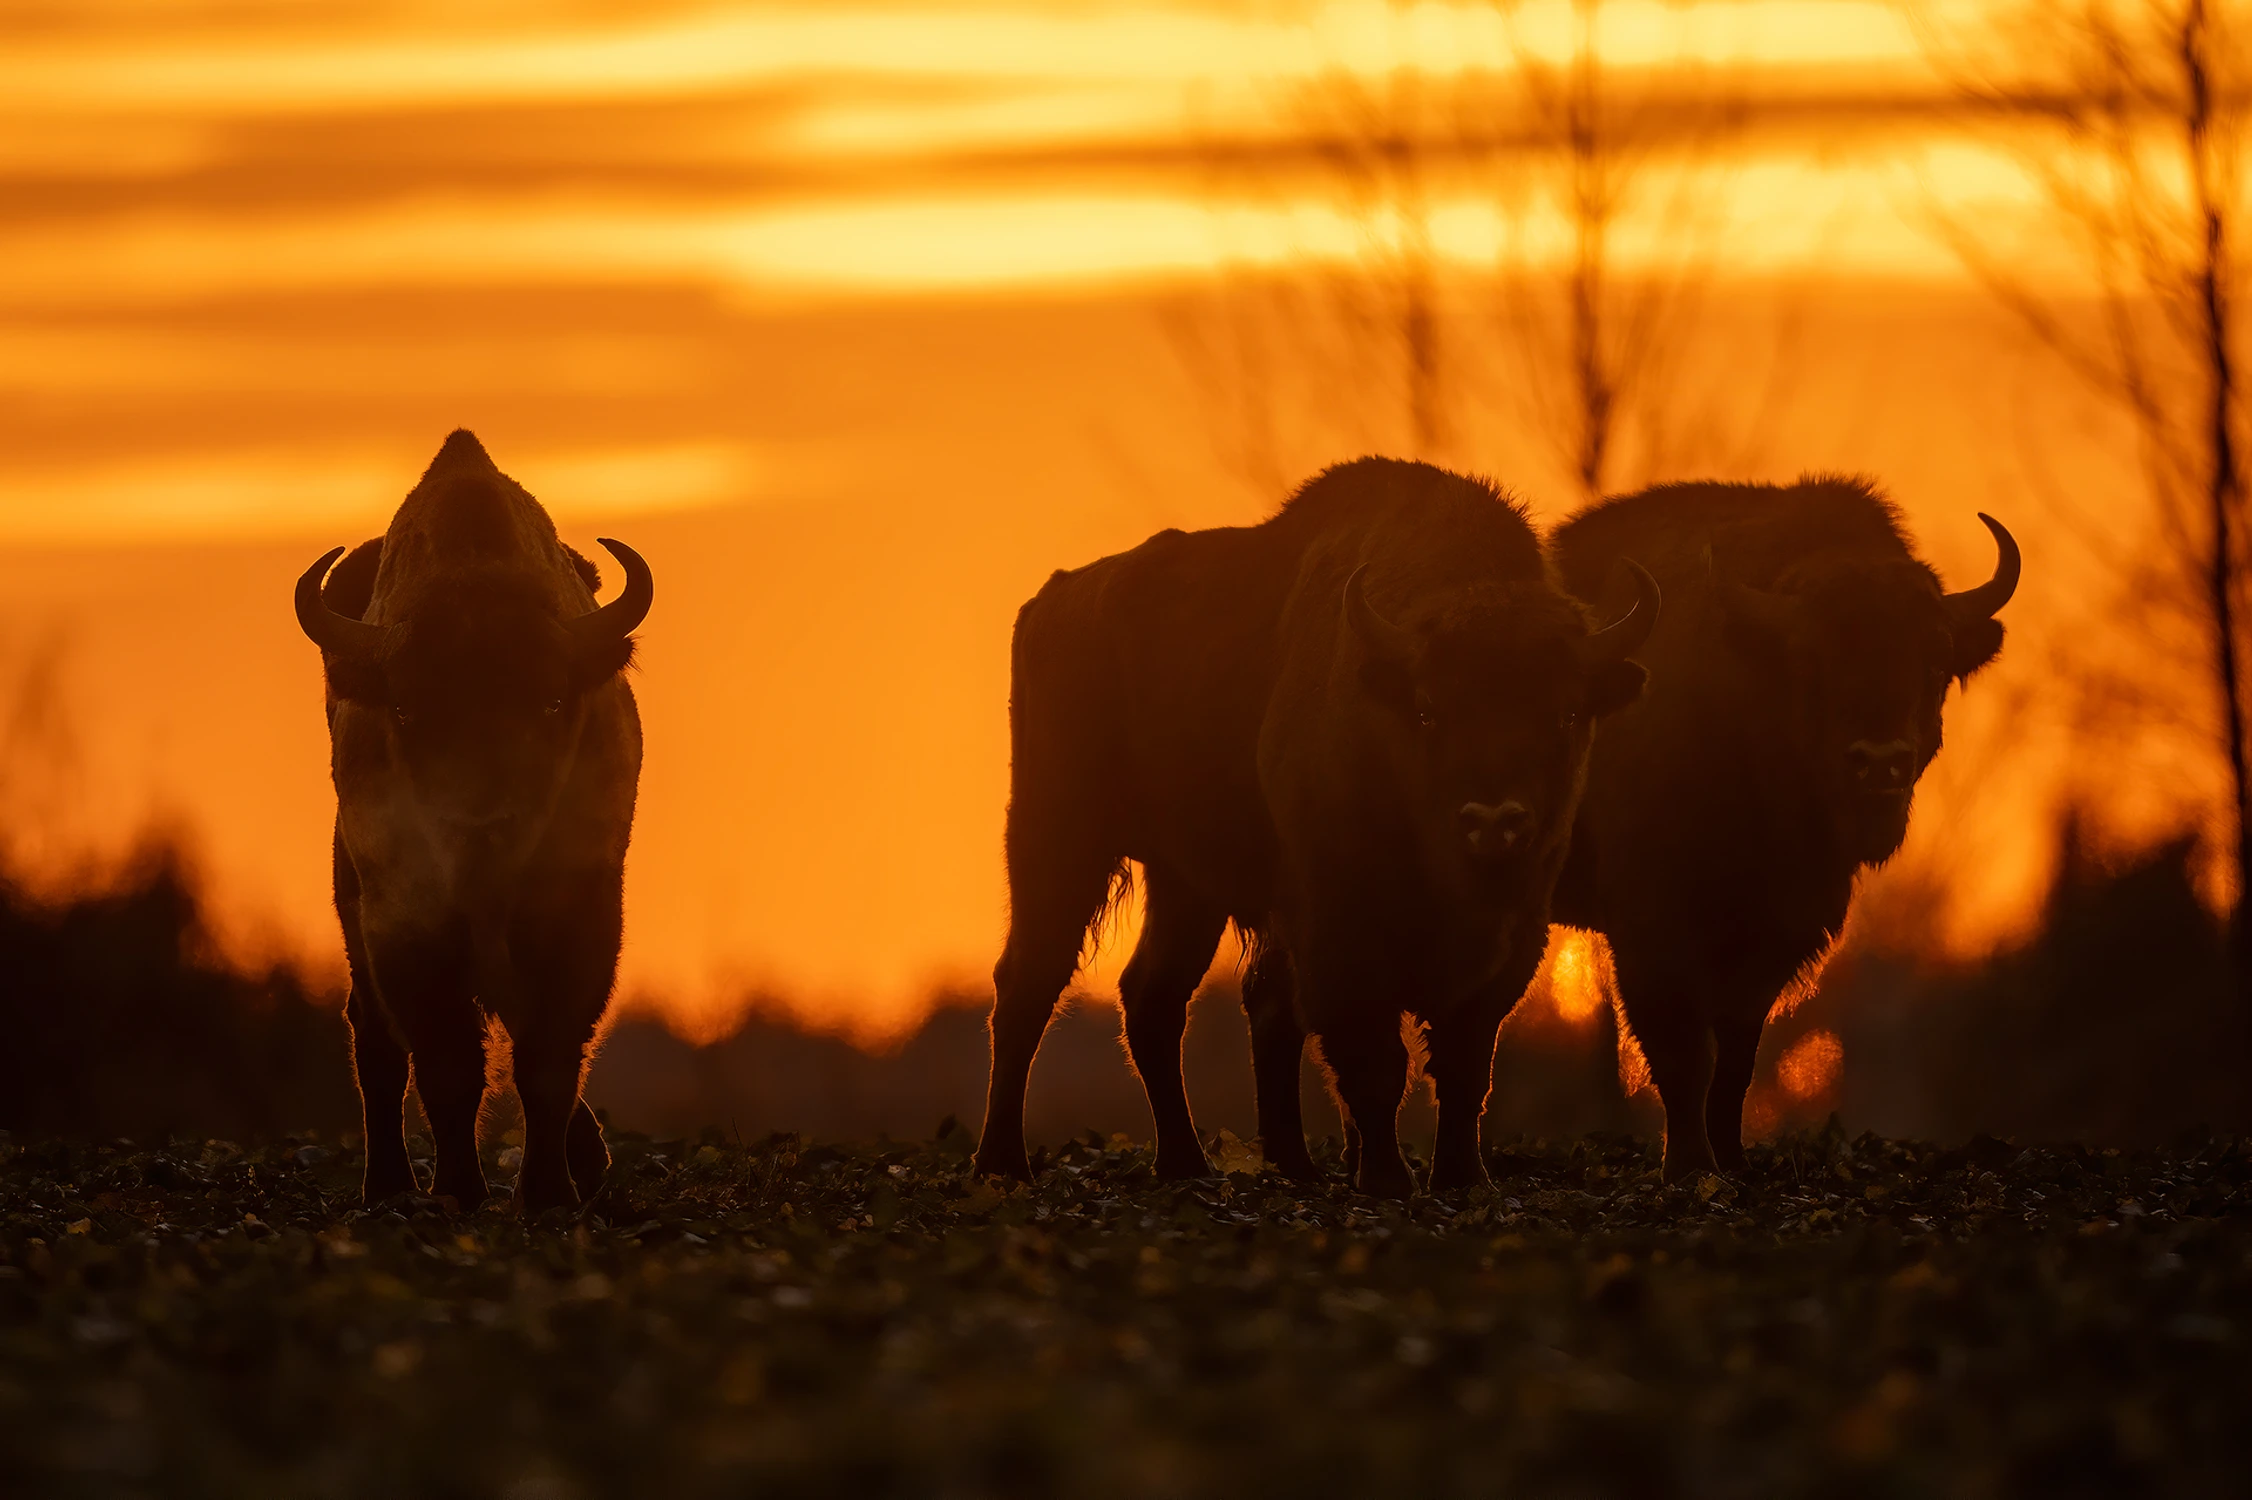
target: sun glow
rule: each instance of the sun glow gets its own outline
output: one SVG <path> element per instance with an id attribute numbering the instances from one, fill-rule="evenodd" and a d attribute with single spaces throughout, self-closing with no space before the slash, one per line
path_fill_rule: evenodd
<path id="1" fill-rule="evenodd" d="M 1590 1021 L 1610 1003 L 1612 983 L 1609 948 L 1600 935 L 1577 929 L 1557 928 L 1552 936 L 1546 969 L 1548 990 L 1558 1016 L 1576 1026 Z"/>
<path id="2" fill-rule="evenodd" d="M 1830 1030 L 1816 1029 L 1801 1037 L 1786 1050 L 1778 1062 L 1777 1075 L 1783 1091 L 1793 1100 L 1804 1103 L 1819 1099 L 1832 1091 L 1842 1075 L 1845 1054 L 1841 1040 Z"/>

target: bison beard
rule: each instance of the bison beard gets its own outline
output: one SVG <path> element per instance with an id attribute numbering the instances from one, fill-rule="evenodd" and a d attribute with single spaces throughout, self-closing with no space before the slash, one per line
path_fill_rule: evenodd
<path id="1" fill-rule="evenodd" d="M 474 1209 L 487 1193 L 475 1139 L 486 1083 L 485 1033 L 488 1015 L 506 1028 L 525 1122 L 517 1201 L 525 1212 L 576 1204 L 600 1184 L 609 1156 L 580 1088 L 588 1050 L 612 989 L 622 929 L 622 876 L 642 753 L 634 696 L 621 676 L 654 590 L 647 565 L 628 546 L 605 540 L 626 574 L 620 598 L 596 608 L 594 567 L 564 546 L 539 503 L 499 471 L 469 432 L 451 435 L 382 538 L 362 545 L 329 575 L 333 551 L 305 573 L 296 590 L 299 623 L 323 651 L 338 812 L 334 843 L 335 894 L 352 978 L 348 1009 L 366 1138 L 365 1198 L 371 1203 L 418 1186 L 404 1141 L 403 1107 L 410 1066 L 436 1143 L 433 1191 Z"/>
<path id="2" fill-rule="evenodd" d="M 1596 599 L 1616 558 L 1630 554 L 1656 570 L 1672 603 L 1644 654 L 1660 688 L 1608 726 L 1595 748 L 1570 858 L 1555 894 L 1555 918 L 1608 937 L 1626 1020 L 1644 1055 L 1666 1111 L 1665 1173 L 1675 1180 L 1742 1164 L 1741 1114 L 1764 1024 L 1780 993 L 1827 951 L 1846 915 L 1856 871 L 1890 857 L 1904 837 L 1915 782 L 1940 747 L 1944 694 L 1998 654 L 2003 628 L 1992 617 L 2016 588 L 2020 556 L 2007 531 L 1987 517 L 2001 560 L 1988 584 L 1950 596 L 1910 549 L 1893 509 L 1866 482 L 1811 478 L 1790 486 L 1682 484 L 1609 500 L 1569 520 L 1552 539 L 1564 583 L 1584 599 Z"/>
<path id="3" fill-rule="evenodd" d="M 1208 1170 L 1181 1081 L 1180 1046 L 1188 1003 L 1231 920 L 1246 938 L 1260 1131 L 1270 1161 L 1298 1177 L 1313 1174 L 1298 1109 L 1298 1067 L 1306 1030 L 1317 1036 L 1349 1129 L 1349 1160 L 1363 1190 L 1400 1195 L 1412 1187 L 1394 1129 L 1407 1071 L 1402 1013 L 1428 1025 L 1441 1119 L 1434 1187 L 1484 1180 L 1478 1135 L 1497 1028 L 1528 980 L 1544 946 L 1549 894 L 1564 855 L 1596 718 L 1633 700 L 1644 676 L 1628 659 L 1657 614 L 1656 585 L 1635 568 L 1636 600 L 1619 623 L 1591 635 L 1586 611 L 1551 584 L 1538 540 L 1517 508 L 1490 486 L 1424 465 L 1368 458 L 1322 474 L 1261 526 L 1159 534 L 1135 549 L 1053 577 L 1019 615 L 1012 658 L 1012 791 L 1005 837 L 1012 921 L 995 979 L 990 1090 L 977 1167 L 1027 1178 L 1023 1099 L 1033 1055 L 1089 935 L 1135 861 L 1146 884 L 1145 926 L 1120 983 L 1128 1047 L 1149 1096 L 1163 1176 L 1198 1176 Z"/>

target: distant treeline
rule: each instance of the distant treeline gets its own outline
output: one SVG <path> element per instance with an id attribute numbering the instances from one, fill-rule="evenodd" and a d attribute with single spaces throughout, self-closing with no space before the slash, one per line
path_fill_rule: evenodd
<path id="1" fill-rule="evenodd" d="M 2099 858 L 2067 824 L 2060 867 L 2033 939 L 1971 967 L 1934 969 L 1897 949 L 1846 950 L 1786 1029 L 1826 1025 L 1842 1037 L 1848 1062 L 1837 1107 L 1852 1126 L 1953 1142 L 1983 1132 L 2026 1140 L 2114 1145 L 2158 1145 L 2202 1127 L 2252 1135 L 2252 1018 L 2240 1008 L 2224 924 L 2199 900 L 2193 875 L 2196 841 L 2186 835 L 2123 860 Z"/>
<path id="2" fill-rule="evenodd" d="M 2039 931 L 2026 945 L 1970 967 L 1933 969 L 1903 943 L 1847 950 L 1830 967 L 1817 994 L 1773 1026 L 1763 1051 L 1762 1088 L 1782 1124 L 1837 1109 L 1850 1127 L 1952 1141 L 1979 1133 L 2119 1146 L 2157 1142 L 2197 1125 L 2252 1132 L 2252 1035 L 2234 1005 L 2222 929 L 2195 896 L 2186 839 L 2115 865 L 2094 859 L 2072 838 Z M 171 1133 L 253 1138 L 358 1125 L 340 1000 L 285 965 L 248 973 L 218 956 L 197 885 L 182 857 L 159 849 L 124 868 L 101 890 L 47 902 L 0 878 L 0 1129 L 145 1140 Z M 589 1095 L 617 1124 L 657 1132 L 797 1130 L 816 1137 L 926 1136 L 949 1114 L 973 1132 L 983 1107 L 986 1055 L 982 997 L 954 996 L 897 1046 L 871 1052 L 756 1007 L 732 1035 L 700 1047 L 638 1017 L 614 1026 L 592 1073 Z M 1609 1017 L 1575 1027 L 1530 1004 L 1503 1030 L 1491 1109 L 1494 1134 L 1566 1137 L 1596 1130 L 1658 1133 L 1649 1100 L 1622 1096 Z M 1050 1033 L 1034 1074 L 1029 1119 L 1033 1140 L 1054 1143 L 1089 1129 L 1147 1136 L 1146 1105 L 1125 1061 L 1114 1007 L 1071 1005 Z M 1187 1080 L 1201 1126 L 1253 1132 L 1247 1036 L 1232 977 L 1209 982 L 1193 1009 L 1186 1045 Z M 1772 1087 L 1776 1058 L 1817 1028 L 1841 1039 L 1845 1065 L 1835 1093 L 1796 1101 Z M 1337 1119 L 1310 1065 L 1304 1079 L 1310 1131 L 1334 1134 Z M 1428 1098 L 1420 1092 L 1403 1123 L 1411 1140 L 1429 1136 Z"/>
<path id="3" fill-rule="evenodd" d="M 339 996 L 318 994 L 289 966 L 247 973 L 218 956 L 197 883 L 178 852 L 158 846 L 133 860 L 95 891 L 53 902 L 37 899 L 16 882 L 0 876 L 0 1128 L 144 1140 L 172 1131 L 237 1138 L 265 1137 L 303 1128 L 340 1129 L 358 1122 Z"/>

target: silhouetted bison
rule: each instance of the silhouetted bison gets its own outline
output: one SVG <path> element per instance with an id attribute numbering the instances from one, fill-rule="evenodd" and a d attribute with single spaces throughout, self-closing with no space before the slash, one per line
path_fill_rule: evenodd
<path id="1" fill-rule="evenodd" d="M 381 539 L 364 543 L 322 584 L 341 547 L 321 558 L 297 583 L 297 618 L 323 652 L 337 809 L 334 888 L 352 977 L 348 1009 L 367 1137 L 365 1196 L 372 1201 L 415 1187 L 401 1120 L 410 1060 L 436 1145 L 434 1191 L 474 1208 L 486 1196 L 475 1133 L 486 1082 L 484 1031 L 488 1013 L 506 1027 L 525 1123 L 517 1202 L 526 1212 L 575 1203 L 598 1184 L 609 1162 L 598 1123 L 579 1095 L 587 1049 L 613 986 L 622 925 L 622 876 L 643 750 L 637 708 L 623 674 L 654 591 L 649 568 L 630 547 L 604 539 L 626 574 L 621 596 L 597 608 L 595 567 L 563 544 L 546 512 L 463 429 L 450 436 Z"/>
<path id="2" fill-rule="evenodd" d="M 1845 917 L 1857 870 L 1886 860 L 1903 842 L 1916 780 L 1940 747 L 1944 695 L 1997 655 L 2004 630 L 1992 617 L 2018 585 L 2021 554 L 2007 530 L 1984 515 L 2001 555 L 1989 582 L 1951 595 L 1911 550 L 1894 509 L 1865 481 L 1810 477 L 1788 487 L 1702 483 L 1665 486 L 1591 506 L 1557 530 L 1551 548 L 1566 587 L 1593 602 L 1619 558 L 1631 556 L 1657 572 L 1669 605 L 1643 656 L 1654 676 L 1650 693 L 1606 727 L 1595 748 L 1570 858 L 1555 895 L 1555 920 L 1606 934 L 1627 1019 L 1666 1107 L 1666 1174 L 1674 1179 L 1741 1164 L 1740 1117 L 1764 1022 L 1781 991 L 1831 944 Z"/>
<path id="3" fill-rule="evenodd" d="M 1593 721 L 1636 696 L 1644 671 L 1625 659 L 1647 635 L 1659 604 L 1655 584 L 1635 568 L 1639 598 L 1618 623 L 1591 635 L 1585 610 L 1551 583 L 1535 533 L 1494 487 L 1418 463 L 1366 459 L 1324 472 L 1260 526 L 1160 533 L 1135 549 L 1053 577 L 1019 615 L 1013 649 L 1012 788 L 1006 839 L 1012 925 L 997 971 L 990 1092 L 977 1167 L 1024 1178 L 1023 1098 L 1032 1058 L 1093 923 L 1123 888 L 1129 859 L 1144 868 L 1146 923 L 1121 982 L 1128 1047 L 1150 1097 L 1162 1175 L 1201 1175 L 1207 1168 L 1181 1083 L 1180 1046 L 1187 1004 L 1232 919 L 1255 951 L 1247 1001 L 1266 1040 L 1257 1085 L 1261 1135 L 1279 1167 L 1310 1176 L 1298 1104 L 1299 1015 L 1323 1043 L 1365 1190 L 1399 1195 L 1412 1187 L 1394 1132 L 1407 1069 L 1401 1014 L 1427 1021 L 1441 1111 L 1438 1184 L 1482 1180 L 1477 1138 L 1499 1022 L 1523 989 L 1544 946 L 1548 902 L 1584 779 Z"/>

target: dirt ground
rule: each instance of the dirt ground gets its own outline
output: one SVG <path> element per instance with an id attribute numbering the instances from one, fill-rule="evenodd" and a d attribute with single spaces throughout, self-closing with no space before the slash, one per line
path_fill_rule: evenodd
<path id="1" fill-rule="evenodd" d="M 1821 1132 L 1762 1147 L 1740 1181 L 1662 1187 L 1649 1143 L 1611 1137 L 1498 1151 L 1494 1190 L 1392 1205 L 1262 1175 L 1249 1148 L 1223 1137 L 1214 1179 L 1158 1185 L 1142 1148 L 1093 1137 L 1044 1155 L 1039 1185 L 1007 1193 L 966 1176 L 967 1136 L 956 1127 L 933 1142 L 618 1141 L 612 1178 L 584 1215 L 533 1224 L 417 1198 L 360 1211 L 355 1154 L 340 1143 L 0 1143 L 0 1493 L 71 1496 L 1085 1496 L 2243 1495 L 2252 1469 L 2252 1143 L 2211 1139 L 2148 1155 L 2018 1147 L 1983 1138 L 1956 1150 Z"/>

